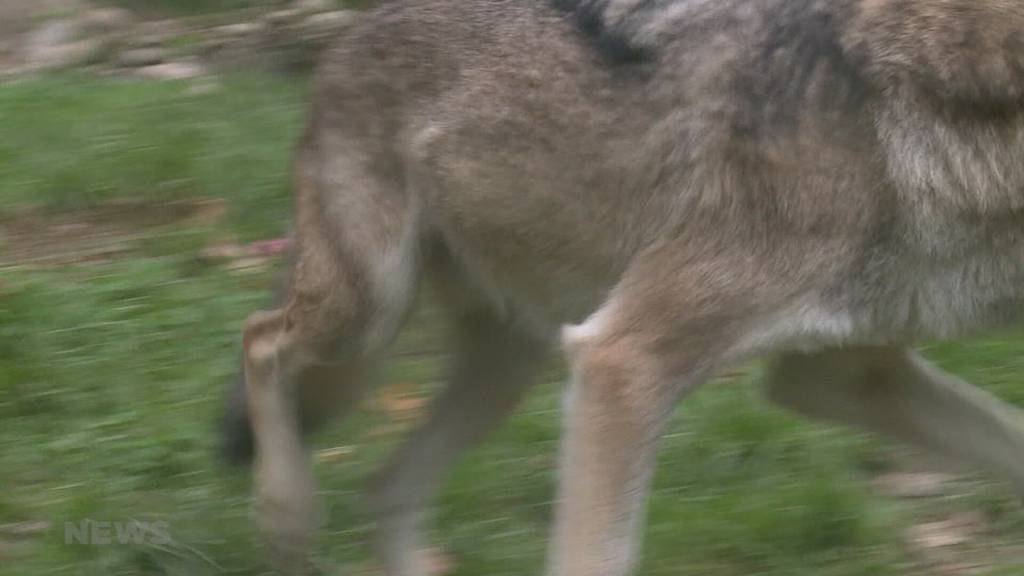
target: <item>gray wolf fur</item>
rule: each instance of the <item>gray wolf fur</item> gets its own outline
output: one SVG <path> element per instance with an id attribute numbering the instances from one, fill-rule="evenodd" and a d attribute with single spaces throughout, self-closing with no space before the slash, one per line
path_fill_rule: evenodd
<path id="1" fill-rule="evenodd" d="M 658 437 L 674 404 L 722 366 L 758 355 L 774 359 L 765 385 L 769 399 L 807 415 L 864 427 L 989 468 L 1024 492 L 1024 421 L 1018 411 L 928 364 L 908 348 L 925 339 L 952 338 L 1019 322 L 1024 282 L 1024 3 L 1011 0 L 558 0 L 404 0 L 372 9 L 328 51 L 316 76 L 312 110 L 295 158 L 296 258 L 285 299 L 275 310 L 253 314 L 244 327 L 244 394 L 236 394 L 230 428 L 243 455 L 255 436 L 257 504 L 272 558 L 284 572 L 302 572 L 318 511 L 302 428 L 358 398 L 362 372 L 390 342 L 409 311 L 421 280 L 435 286 L 456 330 L 451 384 L 435 403 L 432 414 L 372 484 L 381 563 L 389 576 L 421 576 L 418 523 L 445 469 L 508 414 L 528 388 L 547 352 L 562 346 L 573 372 L 566 396 L 559 490 L 548 571 L 554 576 L 623 576 L 634 566 Z"/>

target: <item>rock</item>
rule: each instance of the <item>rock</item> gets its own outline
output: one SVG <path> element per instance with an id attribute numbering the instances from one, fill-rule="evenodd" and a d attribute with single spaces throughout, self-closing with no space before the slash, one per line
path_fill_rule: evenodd
<path id="1" fill-rule="evenodd" d="M 27 40 L 27 47 L 29 52 L 36 51 L 43 51 L 73 41 L 79 33 L 79 28 L 77 24 L 71 20 L 64 19 L 60 20 L 54 20 L 44 24 L 30 34 Z"/>
<path id="2" fill-rule="evenodd" d="M 98 55 L 104 46 L 104 41 L 99 38 L 88 38 L 80 39 L 81 28 L 74 20 L 52 20 L 28 35 L 23 51 L 24 71 L 62 68 L 87 63 Z"/>
<path id="3" fill-rule="evenodd" d="M 184 62 L 166 62 L 137 68 L 136 74 L 145 78 L 162 81 L 181 80 L 199 77 L 206 74 L 206 69 L 199 64 Z"/>
<path id="4" fill-rule="evenodd" d="M 46 23 L 29 34 L 24 47 L 25 59 L 29 64 L 44 67 L 53 59 L 58 58 L 64 48 L 75 40 L 79 32 L 77 24 L 70 20 L 55 20 Z"/>
<path id="5" fill-rule="evenodd" d="M 354 20 L 357 16 L 356 12 L 351 10 L 340 10 L 310 15 L 303 20 L 302 27 L 303 31 L 309 35 L 318 36 L 329 35 L 338 31 L 353 23 Z"/>
<path id="6" fill-rule="evenodd" d="M 298 0 L 293 4 L 294 9 L 305 13 L 320 12 L 325 12 L 336 8 L 337 4 L 329 0 Z"/>
<path id="7" fill-rule="evenodd" d="M 103 44 L 99 39 L 86 39 L 75 42 L 52 47 L 44 51 L 34 53 L 28 64 L 30 70 L 65 68 L 88 63 L 96 58 L 97 54 L 101 52 Z"/>
<path id="8" fill-rule="evenodd" d="M 157 65 L 163 62 L 165 58 L 165 54 L 163 49 L 155 47 L 146 47 L 142 48 L 134 48 L 128 49 L 120 53 L 117 59 L 117 63 L 122 67 L 135 68 Z"/>

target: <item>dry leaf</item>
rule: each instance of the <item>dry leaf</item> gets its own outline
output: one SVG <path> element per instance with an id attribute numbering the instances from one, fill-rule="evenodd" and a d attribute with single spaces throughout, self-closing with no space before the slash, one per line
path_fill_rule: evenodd
<path id="1" fill-rule="evenodd" d="M 414 383 L 405 382 L 383 388 L 379 397 L 381 407 L 392 418 L 396 420 L 408 420 L 417 417 L 428 399 L 418 394 L 419 387 Z"/>
<path id="2" fill-rule="evenodd" d="M 0 535 L 16 538 L 27 537 L 44 533 L 48 531 L 51 527 L 51 523 L 45 520 L 37 520 L 33 521 L 17 522 L 0 525 Z"/>
<path id="3" fill-rule="evenodd" d="M 323 449 L 316 452 L 315 456 L 315 460 L 319 462 L 336 462 L 347 458 L 354 454 L 355 449 L 351 446 L 339 446 L 334 448 Z"/>

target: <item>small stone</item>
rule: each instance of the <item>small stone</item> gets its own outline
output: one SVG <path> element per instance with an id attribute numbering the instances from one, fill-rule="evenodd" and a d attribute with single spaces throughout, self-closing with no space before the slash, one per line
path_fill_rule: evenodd
<path id="1" fill-rule="evenodd" d="M 46 68 L 63 66 L 70 63 L 69 46 L 74 44 L 79 32 L 79 28 L 75 22 L 65 19 L 48 22 L 28 35 L 24 48 L 25 59 L 31 67 Z"/>
<path id="2" fill-rule="evenodd" d="M 181 80 L 199 77 L 206 74 L 206 70 L 198 64 L 182 62 L 169 62 L 139 67 L 135 73 L 145 78 L 162 81 Z"/>
<path id="3" fill-rule="evenodd" d="M 126 50 L 120 53 L 116 62 L 122 67 L 135 68 L 147 66 L 151 66 L 162 63 L 165 58 L 164 50 L 154 47 L 148 47 L 144 48 L 134 48 Z"/>
<path id="4" fill-rule="evenodd" d="M 57 45 L 66 43 L 74 40 L 78 33 L 79 29 L 75 22 L 65 19 L 47 22 L 30 34 L 27 40 L 30 52 L 33 49 L 45 49 Z"/>

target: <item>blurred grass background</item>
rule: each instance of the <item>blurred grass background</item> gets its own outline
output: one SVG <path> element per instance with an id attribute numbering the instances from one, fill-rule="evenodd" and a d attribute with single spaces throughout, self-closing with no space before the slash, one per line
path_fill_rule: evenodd
<path id="1" fill-rule="evenodd" d="M 215 424 L 224 387 L 234 374 L 241 320 L 264 304 L 274 266 L 237 272 L 200 256 L 205 246 L 279 236 L 289 227 L 289 154 L 302 123 L 306 80 L 257 74 L 224 76 L 216 90 L 197 94 L 182 82 L 159 83 L 65 73 L 0 83 L 0 226 L 32 215 L 42 236 L 58 238 L 44 250 L 70 250 L 88 238 L 96 209 L 121 201 L 137 208 L 103 220 L 108 229 L 127 231 L 113 253 L 54 264 L 10 255 L 32 253 L 32 235 L 5 236 L 0 253 L 0 526 L 42 526 L 27 534 L 0 533 L 0 575 L 11 576 L 54 574 L 268 574 L 249 508 L 247 474 L 222 468 L 215 458 Z M 867 487 L 874 475 L 902 465 L 887 444 L 848 432 L 804 422 L 760 402 L 756 366 L 721 378 L 679 407 L 662 454 L 650 509 L 642 574 L 706 576 L 871 576 L 928 574 L 904 543 L 903 533 L 912 523 L 954 511 L 983 510 L 989 523 L 983 542 L 963 553 L 998 559 L 1024 540 L 1024 518 L 1001 483 L 968 477 L 959 490 L 938 499 L 909 502 L 882 498 Z M 459 575 L 520 575 L 541 573 L 554 477 L 561 367 L 555 363 L 548 378 L 504 428 L 456 469 L 430 520 L 431 537 L 447 551 Z M 337 574 L 372 573 L 361 484 L 410 423 L 376 393 L 361 412 L 319 436 L 317 448 L 345 447 L 318 459 L 317 470 L 329 516 L 317 553 Z M 927 349 L 941 365 L 1024 406 L 1024 338 L 1005 335 Z M 432 394 L 444 372 L 444 331 L 427 301 L 403 335 L 378 380 L 418 399 Z M 170 545 L 65 545 L 64 521 L 166 520 L 174 541 Z M 227 213 L 213 220 L 164 218 L 147 225 L 140 215 L 187 199 L 223 201 Z M 243 1 L 150 0 L 183 11 L 235 6 Z M 1024 573 L 1021 557 L 1007 556 L 990 575 Z"/>

